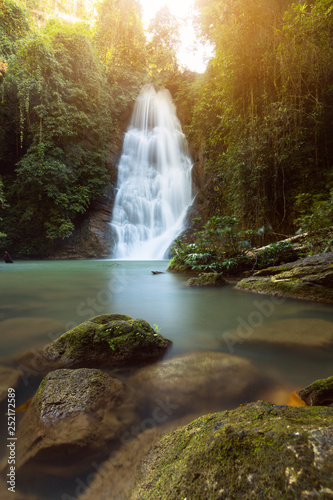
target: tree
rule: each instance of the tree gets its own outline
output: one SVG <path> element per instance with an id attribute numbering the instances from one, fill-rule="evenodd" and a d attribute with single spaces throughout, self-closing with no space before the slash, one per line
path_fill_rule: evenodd
<path id="1" fill-rule="evenodd" d="M 154 18 L 149 25 L 148 32 L 150 35 L 150 39 L 147 45 L 148 59 L 151 74 L 155 76 L 162 72 L 172 72 L 174 73 L 178 71 L 177 52 L 180 46 L 180 35 L 179 30 L 180 26 L 178 21 L 170 12 L 167 6 L 163 6 L 156 14 Z"/>
<path id="2" fill-rule="evenodd" d="M 34 252 L 42 248 L 46 250 L 57 238 L 65 238 L 71 235 L 79 214 L 83 214 L 108 180 L 104 157 L 109 136 L 114 126 L 111 115 L 112 99 L 108 91 L 106 79 L 99 61 L 93 50 L 90 39 L 84 34 L 85 28 L 79 25 L 71 27 L 52 20 L 41 34 L 34 34 L 22 41 L 20 47 L 8 65 L 7 83 L 16 89 L 19 101 L 21 137 L 21 156 L 8 196 L 11 207 L 6 211 L 7 233 L 20 251 Z"/>
<path id="3" fill-rule="evenodd" d="M 275 232 L 292 232 L 292 222 L 295 215 L 294 201 L 297 193 L 307 191 L 314 174 L 320 190 L 327 182 L 327 172 L 331 168 L 332 144 L 330 131 L 333 116 L 332 109 L 332 6 L 329 0 L 318 0 L 294 4 L 289 0 L 275 0 L 268 2 L 261 0 L 197 0 L 202 33 L 215 47 L 215 55 L 201 81 L 201 89 L 196 88 L 197 97 L 193 104 L 192 119 L 188 129 L 196 144 L 202 144 L 211 178 L 210 184 L 213 213 L 236 215 L 245 227 L 272 226 Z"/>
<path id="4" fill-rule="evenodd" d="M 141 16 L 141 6 L 137 0 L 105 0 L 98 6 L 98 15 L 95 30 L 95 40 L 100 54 L 107 66 L 116 69 L 125 65 L 125 64 L 135 70 L 142 69 L 145 65 L 146 60 L 145 51 L 145 38 Z"/>
<path id="5" fill-rule="evenodd" d="M 28 23 L 26 15 L 22 8 L 15 2 L 11 0 L 0 0 L 0 62 L 2 59 L 2 63 L 5 63 L 10 56 L 14 53 L 18 41 L 25 36 L 28 30 Z"/>

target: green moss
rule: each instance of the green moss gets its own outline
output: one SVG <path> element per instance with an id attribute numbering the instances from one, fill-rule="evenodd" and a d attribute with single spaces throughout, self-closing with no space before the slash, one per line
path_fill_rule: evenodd
<path id="1" fill-rule="evenodd" d="M 283 296 L 287 296 L 327 303 L 333 303 L 333 289 L 330 284 L 331 279 L 331 269 L 319 273 L 318 269 L 311 274 L 308 267 L 295 267 L 286 271 L 285 267 L 283 272 L 269 276 L 263 276 L 262 272 L 256 273 L 253 277 L 244 279 L 237 284 L 237 288 L 256 292 Z"/>
<path id="2" fill-rule="evenodd" d="M 200 276 L 196 278 L 192 278 L 188 280 L 187 285 L 190 286 L 224 286 L 228 284 L 228 282 L 223 278 L 222 274 L 218 273 L 205 273 Z"/>
<path id="3" fill-rule="evenodd" d="M 293 500 L 301 497 L 304 490 L 314 490 L 333 487 L 333 465 L 327 456 L 323 461 L 324 465 L 320 471 L 315 467 L 311 433 L 319 427 L 323 433 L 323 439 L 331 431 L 333 424 L 333 409 L 277 407 L 269 403 L 257 403 L 244 406 L 232 411 L 223 412 L 202 417 L 164 437 L 150 454 L 142 469 L 136 486 L 130 495 L 130 499 L 152 500 L 157 498 L 175 500 L 180 498 L 217 500 L 223 498 L 236 498 L 249 499 L 256 498 Z M 323 450 L 326 445 L 323 441 Z"/>
<path id="4" fill-rule="evenodd" d="M 333 389 L 333 376 L 323 379 L 320 379 L 312 383 L 309 387 L 310 388 L 315 391 L 327 389 Z"/>
<path id="5" fill-rule="evenodd" d="M 168 272 L 185 273 L 193 273 L 191 266 L 190 266 L 186 264 L 176 256 L 174 257 L 173 257 L 169 263 L 168 269 L 167 270 Z"/>
<path id="6" fill-rule="evenodd" d="M 83 323 L 61 336 L 44 349 L 44 354 L 46 358 L 57 363 L 59 367 L 70 366 L 74 363 L 84 363 L 80 366 L 90 366 L 99 363 L 115 364 L 123 362 L 128 359 L 158 357 L 168 348 L 170 342 L 153 329 L 144 319 L 133 319 L 128 316 L 120 315 L 101 315 Z"/>
<path id="7" fill-rule="evenodd" d="M 41 402 L 42 397 L 45 386 L 47 382 L 47 379 L 45 378 L 43 378 L 41 382 L 35 395 L 36 405 L 39 406 Z"/>

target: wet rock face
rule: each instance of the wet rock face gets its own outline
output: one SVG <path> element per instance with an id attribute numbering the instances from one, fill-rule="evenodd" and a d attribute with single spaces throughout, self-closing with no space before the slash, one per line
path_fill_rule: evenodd
<path id="1" fill-rule="evenodd" d="M 112 367 L 129 364 L 133 364 L 157 359 L 163 355 L 171 344 L 169 340 L 163 337 L 152 328 L 146 321 L 139 319 L 133 319 L 129 316 L 114 314 L 109 315 L 105 314 L 96 317 L 83 323 L 67 332 L 40 351 L 45 361 L 45 365 L 51 369 L 66 367 L 73 367 L 108 366 Z"/>
<path id="2" fill-rule="evenodd" d="M 84 368 L 75 370 L 62 369 L 50 373 L 43 379 L 24 416 L 19 425 L 17 437 L 17 471 L 24 477 L 33 472 L 57 474 L 66 476 L 84 470 L 85 466 L 89 466 L 93 460 L 104 456 L 107 450 L 107 445 L 118 440 L 129 425 L 134 423 L 136 419 L 135 410 L 135 395 L 124 383 L 99 370 Z"/>
<path id="3" fill-rule="evenodd" d="M 130 500 L 153 500 L 157 498 L 173 500 L 185 498 L 217 500 L 224 498 L 241 498 L 247 500 L 254 498 L 281 499 L 291 499 L 330 498 L 333 493 L 333 408 L 325 408 L 276 406 L 270 403 L 260 402 L 243 405 L 235 410 L 204 416 L 181 428 L 165 436 L 151 451 L 147 460 L 143 462 L 134 488 L 129 496 Z"/>
<path id="4" fill-rule="evenodd" d="M 217 287 L 224 286 L 230 283 L 223 278 L 222 274 L 218 273 L 205 273 L 199 277 L 195 278 L 192 278 L 187 281 L 187 285 L 191 287 Z"/>
<path id="5" fill-rule="evenodd" d="M 260 293 L 264 293 L 301 298 L 327 303 L 333 303 L 333 252 L 317 255 L 279 266 L 267 268 L 257 272 L 250 278 L 244 279 L 237 284 L 237 288 Z"/>
<path id="6" fill-rule="evenodd" d="M 316 381 L 310 385 L 303 389 L 298 393 L 304 402 L 309 406 L 333 406 L 333 376 L 326 379 L 321 379 Z"/>

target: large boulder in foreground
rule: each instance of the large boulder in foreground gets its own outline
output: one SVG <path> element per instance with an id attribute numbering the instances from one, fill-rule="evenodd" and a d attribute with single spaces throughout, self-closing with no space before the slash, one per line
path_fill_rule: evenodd
<path id="1" fill-rule="evenodd" d="M 309 406 L 326 406 L 333 405 L 333 376 L 324 379 L 320 379 L 314 382 L 305 388 L 299 391 L 299 395 L 305 403 Z"/>
<path id="2" fill-rule="evenodd" d="M 237 285 L 238 289 L 261 293 L 272 294 L 282 296 L 287 296 L 333 304 L 333 252 L 317 255 L 279 266 L 271 267 L 256 272 L 252 277 L 241 280 Z"/>
<path id="3" fill-rule="evenodd" d="M 164 500 L 193 499 L 207 500 L 236 499 L 249 500 L 254 498 L 272 500 L 280 499 L 286 500 L 319 498 L 328 500 L 333 494 L 333 409 L 326 407 L 296 407 L 276 406 L 271 403 L 259 402 L 241 406 L 234 410 L 204 416 L 181 428 L 165 436 L 151 451 L 141 467 L 136 485 L 129 496 L 129 500 Z"/>
<path id="4" fill-rule="evenodd" d="M 34 474 L 43 473 L 61 475 L 69 475 L 81 472 L 94 460 L 104 458 L 113 442 L 118 444 L 123 432 L 136 421 L 135 402 L 135 395 L 125 384 L 100 370 L 83 368 L 74 370 L 61 369 L 50 373 L 43 379 L 25 414 L 19 424 L 17 435 L 17 456 L 16 467 L 21 478 Z"/>
<path id="5" fill-rule="evenodd" d="M 242 402 L 256 399 L 273 384 L 266 376 L 261 374 L 248 359 L 224 353 L 206 351 L 180 355 L 140 369 L 127 381 L 134 389 L 137 394 L 151 410 L 152 414 L 156 414 L 162 423 L 178 416 L 200 411 L 201 412 L 215 411 L 236 406 Z"/>
<path id="6" fill-rule="evenodd" d="M 79 325 L 52 342 L 41 351 L 41 355 L 45 360 L 45 364 L 49 369 L 75 367 L 98 367 L 103 366 L 114 367 L 122 365 L 139 363 L 158 359 L 164 354 L 172 342 L 165 338 L 157 332 L 145 321 L 141 319 L 133 319 L 128 316 L 116 314 L 103 314 L 95 317 Z"/>

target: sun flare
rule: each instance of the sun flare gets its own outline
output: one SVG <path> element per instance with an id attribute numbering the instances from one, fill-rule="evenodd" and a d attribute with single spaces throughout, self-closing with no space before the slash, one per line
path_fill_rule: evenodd
<path id="1" fill-rule="evenodd" d="M 181 46 L 178 55 L 179 64 L 193 71 L 204 72 L 206 65 L 206 61 L 211 57 L 212 53 L 211 48 L 197 40 L 192 23 L 192 19 L 194 8 L 194 0 L 140 0 L 143 11 L 143 20 L 145 27 L 148 27 L 150 21 L 162 7 L 166 5 L 169 9 L 170 13 L 176 17 L 181 23 Z"/>

